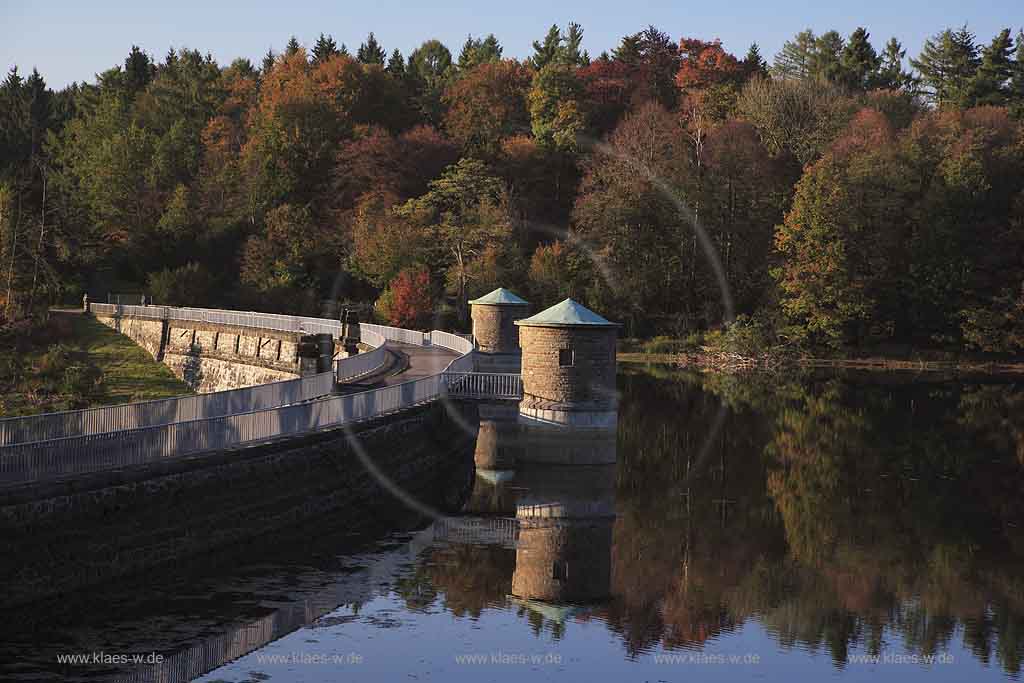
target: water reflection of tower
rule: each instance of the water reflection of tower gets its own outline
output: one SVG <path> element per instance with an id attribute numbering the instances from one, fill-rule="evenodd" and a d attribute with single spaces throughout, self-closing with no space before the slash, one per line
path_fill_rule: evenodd
<path id="1" fill-rule="evenodd" d="M 615 516 L 614 494 L 615 466 L 531 467 L 516 471 L 516 483 L 523 488 L 517 500 L 516 513 L 519 529 L 512 592 L 515 597 L 528 600 L 583 603 L 603 600 L 610 594 L 612 533 Z"/>
<path id="2" fill-rule="evenodd" d="M 514 503 L 518 535 L 512 594 L 526 601 L 586 603 L 603 599 L 609 596 L 614 499 L 617 411 L 615 342 L 618 326 L 569 299 L 530 318 L 522 318 L 526 303 L 506 290 L 498 290 L 472 303 L 475 335 L 483 355 L 512 354 L 521 347 L 522 400 L 518 406 L 481 405 L 479 434 L 474 459 L 477 470 L 473 496 L 466 511 L 478 514 L 509 514 Z"/>

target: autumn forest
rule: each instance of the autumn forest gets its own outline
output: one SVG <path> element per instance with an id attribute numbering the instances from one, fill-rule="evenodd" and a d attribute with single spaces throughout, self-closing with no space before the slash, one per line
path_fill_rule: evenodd
<path id="1" fill-rule="evenodd" d="M 357 304 L 393 325 L 468 329 L 467 299 L 504 285 L 541 307 L 570 295 L 624 325 L 627 337 L 683 337 L 711 330 L 766 346 L 847 349 L 893 344 L 957 351 L 1024 354 L 1024 31 L 977 37 L 967 26 L 940 30 L 913 56 L 894 38 L 875 44 L 868 30 L 797 33 L 776 56 L 700 38 L 677 38 L 652 26 L 623 38 L 611 53 L 587 54 L 583 27 L 569 23 L 538 38 L 528 59 L 507 59 L 496 36 L 471 37 L 454 50 L 432 39 L 406 55 L 381 45 L 372 33 L 352 50 L 325 34 L 306 47 L 293 38 L 256 65 L 244 58 L 223 66 L 198 50 L 178 49 L 159 57 L 134 46 L 123 62 L 85 82 L 54 91 L 41 74 L 12 67 L 0 87 L 0 315 L 6 325 L 55 305 L 114 292 L 144 293 L 155 303 L 322 315 L 327 301 Z"/>

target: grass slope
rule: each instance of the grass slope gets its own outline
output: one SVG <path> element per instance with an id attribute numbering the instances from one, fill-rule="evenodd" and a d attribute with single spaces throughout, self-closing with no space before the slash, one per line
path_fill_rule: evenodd
<path id="1" fill-rule="evenodd" d="M 170 369 L 158 362 L 130 339 L 99 323 L 91 317 L 72 312 L 53 312 L 47 322 L 4 330 L 0 337 L 0 417 L 6 417 L 162 398 L 191 393 L 188 387 L 174 376 Z"/>

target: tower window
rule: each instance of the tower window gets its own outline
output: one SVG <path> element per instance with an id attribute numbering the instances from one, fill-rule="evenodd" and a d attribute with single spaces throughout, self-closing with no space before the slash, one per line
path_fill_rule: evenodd
<path id="1" fill-rule="evenodd" d="M 567 563 L 563 561 L 554 561 L 552 569 L 552 578 L 561 581 L 568 581 L 568 574 Z"/>
<path id="2" fill-rule="evenodd" d="M 568 367 L 574 365 L 574 353 L 573 349 L 559 349 L 559 367 Z"/>

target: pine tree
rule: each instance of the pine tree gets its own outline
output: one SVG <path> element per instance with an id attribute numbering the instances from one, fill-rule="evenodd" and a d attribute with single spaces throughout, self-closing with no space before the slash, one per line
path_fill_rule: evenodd
<path id="1" fill-rule="evenodd" d="M 810 67 L 812 77 L 832 83 L 840 83 L 842 75 L 841 57 L 846 43 L 836 30 L 830 30 L 816 39 L 814 52 L 812 54 Z"/>
<path id="2" fill-rule="evenodd" d="M 312 63 L 315 65 L 325 62 L 333 56 L 339 54 L 336 43 L 331 35 L 325 36 L 322 32 L 314 45 L 312 52 Z"/>
<path id="3" fill-rule="evenodd" d="M 484 39 L 473 38 L 470 34 L 464 44 L 458 59 L 458 67 L 461 72 L 471 69 L 480 64 L 499 61 L 501 58 L 503 49 L 495 36 L 491 34 Z"/>
<path id="4" fill-rule="evenodd" d="M 137 46 L 133 45 L 124 65 L 125 84 L 131 93 L 136 93 L 145 89 L 155 74 L 155 67 L 150 57 Z"/>
<path id="5" fill-rule="evenodd" d="M 613 50 L 612 57 L 616 60 L 627 64 L 634 65 L 638 64 L 641 58 L 640 43 L 640 33 L 623 37 L 619 46 Z"/>
<path id="6" fill-rule="evenodd" d="M 865 90 L 871 87 L 877 80 L 878 73 L 881 63 L 881 59 L 869 41 L 870 35 L 867 30 L 859 26 L 851 35 L 843 51 L 841 58 L 841 81 L 846 87 L 857 90 Z"/>
<path id="7" fill-rule="evenodd" d="M 570 22 L 564 38 L 564 45 L 561 51 L 560 59 L 565 63 L 575 66 L 583 66 L 589 62 L 589 57 L 585 57 L 585 52 L 581 51 L 581 47 L 583 38 L 583 30 L 580 24 Z"/>
<path id="8" fill-rule="evenodd" d="M 1018 120 L 1024 120 L 1024 28 L 1018 32 L 1016 39 L 1016 45 L 1015 58 L 1012 64 L 1010 80 L 1008 91 L 1008 98 L 1010 102 L 1011 112 Z"/>
<path id="9" fill-rule="evenodd" d="M 907 89 L 913 85 L 914 79 L 912 74 L 903 70 L 903 60 L 907 52 L 894 36 L 888 41 L 880 59 L 880 66 L 873 86 L 878 88 L 894 90 Z"/>
<path id="10" fill-rule="evenodd" d="M 970 87 L 978 67 L 979 61 L 974 36 L 965 26 L 956 31 L 947 29 L 926 40 L 918 59 L 911 59 L 911 65 L 920 73 L 923 84 L 929 88 L 929 97 L 940 106 L 962 106 L 969 100 Z"/>
<path id="11" fill-rule="evenodd" d="M 1009 82 L 1013 72 L 1013 41 L 1008 28 L 1001 31 L 983 51 L 980 64 L 971 85 L 970 104 L 1002 106 L 1008 104 L 1010 97 Z"/>
<path id="12" fill-rule="evenodd" d="M 385 69 L 388 73 L 397 78 L 403 78 L 406 74 L 405 60 L 400 50 L 396 48 L 391 55 Z"/>
<path id="13" fill-rule="evenodd" d="M 753 42 L 742 62 L 744 72 L 748 79 L 755 76 L 766 77 L 768 74 L 768 66 L 760 52 L 758 44 Z"/>
<path id="14" fill-rule="evenodd" d="M 373 32 L 370 32 L 365 43 L 361 44 L 357 52 L 357 60 L 362 63 L 367 64 L 378 64 L 383 66 L 387 56 L 385 50 L 377 41 Z"/>
<path id="15" fill-rule="evenodd" d="M 261 73 L 263 77 L 270 73 L 274 66 L 277 57 L 272 48 L 269 48 L 268 51 L 262 60 L 261 67 Z"/>
<path id="16" fill-rule="evenodd" d="M 552 25 L 544 38 L 543 42 L 537 41 L 532 42 L 535 53 L 530 60 L 534 68 L 538 71 L 548 64 L 557 60 L 561 49 L 562 37 L 560 29 L 557 25 Z"/>
<path id="17" fill-rule="evenodd" d="M 801 80 L 811 75 L 812 60 L 816 50 L 816 38 L 811 28 L 797 34 L 793 40 L 785 42 L 780 52 L 775 56 L 772 71 L 772 75 L 780 78 Z"/>
<path id="18" fill-rule="evenodd" d="M 299 50 L 301 46 L 294 35 L 290 37 L 290 38 L 285 48 L 285 55 L 290 57 L 296 54 Z"/>

